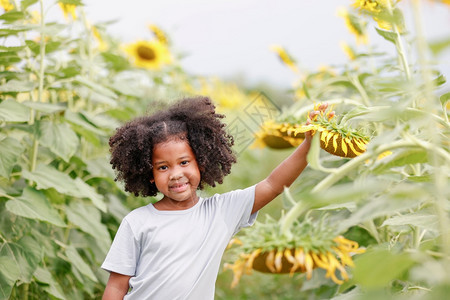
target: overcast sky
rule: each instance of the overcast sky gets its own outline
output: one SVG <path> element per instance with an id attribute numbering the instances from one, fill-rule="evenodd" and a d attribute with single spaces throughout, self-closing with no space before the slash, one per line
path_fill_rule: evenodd
<path id="1" fill-rule="evenodd" d="M 238 73 L 245 75 L 250 83 L 264 81 L 283 87 L 289 87 L 295 79 L 294 75 L 280 63 L 274 53 L 268 49 L 271 44 L 281 44 L 297 59 L 300 64 L 310 69 L 317 69 L 321 64 L 338 65 L 346 62 L 346 57 L 340 48 L 339 41 L 345 41 L 355 46 L 355 39 L 348 31 L 342 18 L 337 16 L 336 12 L 339 6 L 347 6 L 353 2 L 349 0 L 190 0 L 167 0 L 153 1 L 131 0 L 84 0 L 88 17 L 92 22 L 118 20 L 115 24 L 108 26 L 110 33 L 126 42 L 152 37 L 146 25 L 153 22 L 169 33 L 177 49 L 187 54 L 186 58 L 182 60 L 182 65 L 188 72 L 198 75 L 215 75 L 226 78 Z M 450 37 L 450 7 L 428 1 L 422 1 L 424 25 L 427 38 Z M 393 46 L 383 41 L 374 34 L 372 28 L 371 41 L 382 46 L 381 50 L 394 51 Z M 450 55 L 446 54 L 442 70 L 450 77 Z M 408 0 L 402 0 L 402 6 L 408 19 L 410 9 Z"/>

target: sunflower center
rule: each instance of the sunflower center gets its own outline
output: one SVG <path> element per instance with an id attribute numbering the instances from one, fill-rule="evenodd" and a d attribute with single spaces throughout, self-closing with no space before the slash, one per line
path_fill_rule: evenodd
<path id="1" fill-rule="evenodd" d="M 156 58 L 156 54 L 154 50 L 152 48 L 145 46 L 139 46 L 137 49 L 137 53 L 139 57 L 145 60 L 153 60 Z"/>

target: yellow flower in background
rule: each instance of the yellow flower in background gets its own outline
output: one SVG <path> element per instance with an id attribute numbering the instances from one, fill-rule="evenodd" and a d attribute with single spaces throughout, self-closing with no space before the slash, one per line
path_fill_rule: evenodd
<path id="1" fill-rule="evenodd" d="M 97 41 L 98 43 L 98 50 L 101 51 L 105 51 L 108 49 L 108 45 L 104 40 L 97 27 L 95 26 L 91 26 L 91 28 L 93 35 Z"/>
<path id="2" fill-rule="evenodd" d="M 169 42 L 168 38 L 164 31 L 162 30 L 157 26 L 153 24 L 150 24 L 149 27 L 150 31 L 153 33 L 157 40 L 163 44 L 166 44 L 166 46 Z"/>
<path id="3" fill-rule="evenodd" d="M 77 20 L 76 9 L 77 6 L 73 4 L 67 4 L 59 2 L 58 3 L 58 4 L 63 12 L 64 16 L 66 20 L 69 20 L 69 15 L 71 16 L 72 20 Z"/>
<path id="4" fill-rule="evenodd" d="M 356 59 L 356 54 L 353 48 L 346 43 L 342 41 L 341 40 L 340 45 L 341 48 L 351 61 Z"/>
<path id="5" fill-rule="evenodd" d="M 393 6 L 393 1 L 391 0 L 356 0 L 353 4 L 353 6 L 361 11 L 364 11 L 370 13 L 374 13 L 376 14 L 381 12 Z"/>
<path id="6" fill-rule="evenodd" d="M 338 16 L 343 17 L 345 21 L 345 23 L 350 32 L 355 35 L 357 43 L 360 44 L 358 43 L 368 44 L 368 37 L 366 29 L 366 22 L 354 15 L 349 13 L 345 8 L 342 8 L 338 9 Z"/>
<path id="7" fill-rule="evenodd" d="M 287 51 L 282 47 L 278 45 L 273 45 L 269 48 L 274 52 L 277 53 L 278 56 L 280 60 L 292 70 L 297 73 L 299 72 L 298 68 L 295 61 L 292 57 L 293 56 L 289 55 Z"/>
<path id="8" fill-rule="evenodd" d="M 165 45 L 158 41 L 148 41 L 140 40 L 136 42 L 124 46 L 124 50 L 129 56 L 137 67 L 155 70 L 159 70 L 163 66 L 172 63 L 172 57 L 169 50 Z"/>
<path id="9" fill-rule="evenodd" d="M 0 0 L 0 6 L 7 12 L 13 9 L 14 9 L 14 5 L 8 0 Z"/>
<path id="10" fill-rule="evenodd" d="M 183 90 L 192 95 L 202 95 L 210 97 L 217 107 L 217 111 L 234 110 L 241 109 L 243 105 L 247 105 L 249 103 L 253 96 L 239 88 L 237 84 L 223 81 L 218 78 L 211 77 L 213 78 L 198 78 L 198 81 L 190 84 L 183 84 Z"/>

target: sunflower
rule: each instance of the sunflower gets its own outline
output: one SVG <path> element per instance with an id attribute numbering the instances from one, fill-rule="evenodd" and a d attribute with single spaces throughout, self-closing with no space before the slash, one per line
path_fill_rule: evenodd
<path id="1" fill-rule="evenodd" d="M 169 64 L 173 61 L 170 53 L 168 49 L 165 45 L 158 41 L 145 41 L 141 40 L 131 44 L 125 45 L 124 49 L 133 61 L 137 67 L 156 70 L 160 69 L 164 65 Z"/>
<path id="2" fill-rule="evenodd" d="M 261 148 L 266 146 L 275 149 L 282 149 L 287 148 L 296 147 L 302 143 L 304 139 L 304 133 L 299 132 L 295 134 L 295 130 L 301 125 L 296 124 L 292 122 L 285 121 L 277 122 L 271 120 L 266 122 L 261 126 L 261 130 L 255 134 L 256 138 L 254 146 Z"/>
<path id="3" fill-rule="evenodd" d="M 355 157 L 365 152 L 367 143 L 369 142 L 369 138 L 358 131 L 350 128 L 347 124 L 336 121 L 335 112 L 329 107 L 327 111 L 327 105 L 318 103 L 308 115 L 308 125 L 301 126 L 294 130 L 294 133 L 298 133 L 310 131 L 319 132 L 320 136 L 320 147 L 329 153 L 337 156 L 350 158 Z"/>
<path id="4" fill-rule="evenodd" d="M 8 0 L 0 0 L 0 5 L 5 11 L 6 12 L 10 11 L 10 10 L 14 9 L 14 5 Z"/>
<path id="5" fill-rule="evenodd" d="M 260 131 L 255 134 L 256 138 L 254 145 L 256 147 L 268 147 L 276 149 L 295 147 L 301 144 L 304 139 L 304 133 L 308 131 L 320 134 L 320 144 L 321 148 L 333 155 L 350 158 L 355 157 L 365 152 L 367 143 L 370 139 L 358 131 L 350 128 L 347 124 L 343 124 L 336 121 L 335 112 L 325 104 L 318 103 L 314 106 L 313 111 L 309 112 L 307 117 L 307 121 L 302 121 L 298 119 L 289 117 L 275 121 L 268 121 L 263 124 Z"/>
<path id="6" fill-rule="evenodd" d="M 266 223 L 256 223 L 250 232 L 247 231 L 238 243 L 232 242 L 239 245 L 231 249 L 237 255 L 237 259 L 232 263 L 225 263 L 224 270 L 232 270 L 234 275 L 231 287 L 235 287 L 244 274 L 251 275 L 253 270 L 265 273 L 282 274 L 306 273 L 306 278 L 311 280 L 314 269 L 319 268 L 326 270 L 325 276 L 337 284 L 341 284 L 350 278 L 345 267 L 354 267 L 352 256 L 366 251 L 359 247 L 358 243 L 350 240 L 340 235 L 335 234 L 332 225 L 326 222 L 325 218 L 319 221 L 315 221 L 310 218 L 306 218 L 301 222 L 295 222 L 291 228 L 292 238 L 288 238 L 280 233 L 280 228 L 284 218 L 279 221 L 267 217 Z"/>

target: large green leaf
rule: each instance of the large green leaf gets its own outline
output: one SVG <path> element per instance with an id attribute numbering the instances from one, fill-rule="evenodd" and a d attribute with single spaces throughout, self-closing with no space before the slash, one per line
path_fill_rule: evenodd
<path id="1" fill-rule="evenodd" d="M 60 193 L 80 198 L 90 198 L 96 207 L 103 211 L 106 211 L 106 205 L 104 202 L 103 196 L 95 192 L 93 188 L 78 178 L 75 180 L 65 173 L 59 171 L 51 166 L 41 164 L 37 166 L 36 171 L 30 172 L 23 169 L 22 176 L 26 179 L 36 182 L 37 189 L 46 189 L 53 188 Z"/>
<path id="2" fill-rule="evenodd" d="M 410 225 L 425 229 L 431 231 L 438 231 L 439 227 L 438 219 L 435 213 L 425 212 L 420 212 L 418 213 L 414 213 L 402 215 L 397 215 L 385 220 L 381 226 L 381 227 L 386 226 L 403 226 Z"/>
<path id="3" fill-rule="evenodd" d="M 32 91 L 35 87 L 35 83 L 28 81 L 14 80 L 14 79 L 9 81 L 4 84 L 0 85 L 0 92 L 25 92 Z"/>
<path id="4" fill-rule="evenodd" d="M 18 279 L 22 281 L 27 283 L 31 282 L 32 276 L 36 269 L 38 264 L 43 257 L 43 250 L 40 244 L 30 236 L 25 236 L 15 243 L 5 243 L 1 245 L 0 252 L 0 257 L 6 257 L 11 261 L 13 265 L 10 265 L 12 274 L 19 270 Z M 5 275 L 5 271 L 1 272 L 6 276 L 9 276 L 8 279 L 10 283 L 15 278 L 11 275 Z"/>
<path id="5" fill-rule="evenodd" d="M 38 267 L 35 272 L 34 275 L 35 278 L 38 282 L 46 284 L 43 288 L 46 292 L 58 298 L 59 299 L 66 299 L 65 295 L 57 281 L 56 281 L 52 275 L 48 270 L 41 267 Z"/>
<path id="6" fill-rule="evenodd" d="M 79 201 L 75 202 L 71 202 L 69 206 L 66 207 L 66 211 L 69 221 L 76 225 L 83 231 L 95 237 L 100 246 L 105 246 L 103 247 L 108 248 L 111 242 L 110 236 L 107 229 L 105 225 L 101 223 L 101 216 L 98 210 L 91 206 L 83 203 Z"/>
<path id="7" fill-rule="evenodd" d="M 75 153 L 78 148 L 79 144 L 79 139 L 75 133 L 68 124 L 64 123 L 55 123 L 51 121 L 44 121 L 40 123 L 40 136 L 39 140 L 41 145 L 46 147 L 50 149 L 53 153 L 59 156 L 67 162 L 68 162 Z"/>
<path id="8" fill-rule="evenodd" d="M 104 136 L 106 132 L 104 132 L 88 120 L 88 118 L 81 113 L 76 113 L 69 111 L 71 110 L 66 110 L 65 114 L 65 118 L 70 122 L 80 126 L 89 131 L 98 135 Z"/>
<path id="9" fill-rule="evenodd" d="M 30 112 L 31 110 L 27 107 L 13 100 L 7 100 L 0 103 L 0 121 L 15 122 L 27 122 L 30 118 Z"/>
<path id="10" fill-rule="evenodd" d="M 378 288 L 387 287 L 392 280 L 400 278 L 402 274 L 414 264 L 414 261 L 407 252 L 395 254 L 386 249 L 372 249 L 366 253 L 359 255 L 355 260 L 355 267 L 353 273 L 354 277 L 353 280 L 358 283 L 367 288 Z"/>
<path id="11" fill-rule="evenodd" d="M 6 202 L 6 208 L 11 212 L 17 215 L 28 218 L 35 219 L 43 221 L 48 222 L 57 226 L 65 227 L 66 225 L 56 210 L 52 207 L 50 203 L 43 193 L 34 189 L 30 187 L 26 187 L 23 192 L 22 196 L 18 198 L 10 200 Z"/>
<path id="12" fill-rule="evenodd" d="M 381 195 L 367 198 L 369 201 L 357 208 L 348 219 L 343 220 L 340 224 L 336 224 L 339 232 L 343 232 L 350 227 L 378 217 L 395 214 L 395 213 L 404 211 L 417 205 L 425 200 L 428 196 L 423 188 L 416 184 L 408 184 L 399 184 L 389 190 L 381 189 L 378 191 Z"/>
<path id="13" fill-rule="evenodd" d="M 107 88 L 88 79 L 81 76 L 77 76 L 75 79 L 75 83 L 76 82 L 91 89 L 95 92 L 108 97 L 115 100 L 118 98 L 117 94 L 108 88 Z"/>
<path id="14" fill-rule="evenodd" d="M 10 293 L 11 295 L 12 288 L 20 275 L 20 269 L 18 265 L 14 263 L 11 259 L 9 255 L 2 256 L 1 254 L 0 259 L 0 299 L 9 299 Z M 1 245 L 4 247 L 7 245 Z"/>
<path id="15" fill-rule="evenodd" d="M 64 111 L 66 108 L 66 106 L 61 104 L 56 104 L 48 103 L 38 102 L 26 101 L 28 102 L 23 102 L 22 104 L 28 107 L 35 109 L 35 110 L 43 113 L 52 114 L 52 113 Z"/>
<path id="16" fill-rule="evenodd" d="M 24 150 L 24 147 L 15 138 L 7 137 L 0 141 L 0 176 L 8 178 L 12 170 L 18 159 Z"/>
<path id="17" fill-rule="evenodd" d="M 76 249 L 72 246 L 68 246 L 65 252 L 69 260 L 74 268 L 75 268 L 90 279 L 95 282 L 99 282 L 98 281 L 95 275 L 89 266 L 82 258 Z"/>

